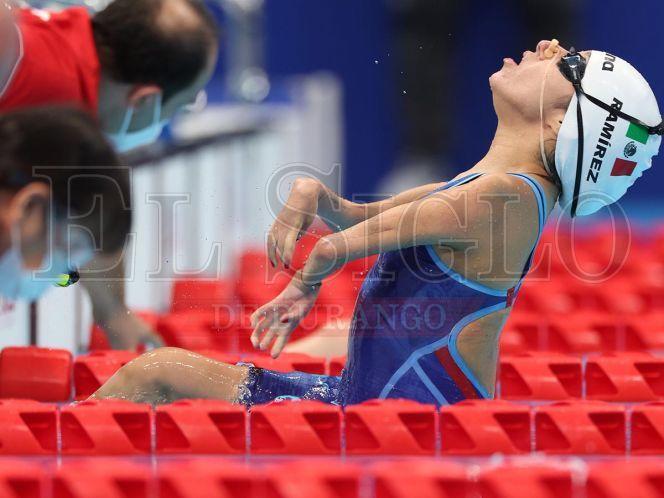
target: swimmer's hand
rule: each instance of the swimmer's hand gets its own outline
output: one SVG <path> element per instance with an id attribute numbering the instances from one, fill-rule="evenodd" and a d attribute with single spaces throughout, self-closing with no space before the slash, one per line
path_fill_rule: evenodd
<path id="1" fill-rule="evenodd" d="M 312 286 L 306 286 L 299 277 L 299 271 L 282 293 L 273 300 L 260 308 L 251 316 L 251 322 L 254 330 L 251 336 L 251 341 L 254 347 L 265 352 L 272 344 L 271 355 L 274 359 L 279 356 L 293 331 L 312 308 L 320 291 L 320 285 Z"/>
<path id="2" fill-rule="evenodd" d="M 294 183 L 286 204 L 277 217 L 271 228 L 268 236 L 267 249 L 268 256 L 273 266 L 277 268 L 279 258 L 287 269 L 290 265 L 297 241 L 307 230 L 317 215 L 320 190 L 320 183 L 316 180 L 309 178 L 297 178 Z"/>

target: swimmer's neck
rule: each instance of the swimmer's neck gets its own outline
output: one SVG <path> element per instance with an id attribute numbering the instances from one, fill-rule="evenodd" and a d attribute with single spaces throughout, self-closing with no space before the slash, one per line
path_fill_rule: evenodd
<path id="1" fill-rule="evenodd" d="M 499 123 L 497 129 L 488 152 L 470 171 L 474 172 L 493 173 L 519 172 L 546 175 L 546 171 L 542 162 L 539 146 L 539 130 L 528 128 L 508 127 Z"/>

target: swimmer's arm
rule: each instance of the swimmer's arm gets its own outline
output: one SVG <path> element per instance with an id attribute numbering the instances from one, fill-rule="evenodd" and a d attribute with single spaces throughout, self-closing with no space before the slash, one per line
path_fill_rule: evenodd
<path id="1" fill-rule="evenodd" d="M 455 250 L 462 250 L 485 235 L 491 220 L 491 204 L 479 194 L 494 195 L 502 188 L 501 180 L 483 178 L 450 191 L 444 191 L 425 198 L 391 208 L 363 222 L 342 231 L 323 237 L 312 251 L 303 269 L 296 275 L 307 285 L 316 285 L 347 262 L 376 254 L 419 245 L 443 244 Z M 481 222 L 472 222 L 468 220 L 484 220 Z"/>
<path id="2" fill-rule="evenodd" d="M 272 265 L 276 267 L 280 259 L 287 268 L 291 263 L 293 254 L 298 237 L 307 231 L 316 216 L 320 217 L 333 231 L 344 230 L 397 206 L 411 202 L 424 196 L 441 184 L 432 184 L 413 189 L 385 200 L 366 204 L 355 203 L 345 199 L 324 185 L 318 180 L 310 178 L 297 178 L 293 184 L 288 200 L 270 229 L 267 240 L 267 253 Z"/>
<path id="3" fill-rule="evenodd" d="M 437 188 L 441 187 L 445 183 L 434 183 L 416 187 L 381 200 L 369 203 L 361 203 L 353 202 L 342 197 L 315 179 L 317 183 L 318 201 L 318 216 L 331 228 L 336 231 L 343 230 L 374 217 L 392 208 L 415 201 L 425 196 Z"/>

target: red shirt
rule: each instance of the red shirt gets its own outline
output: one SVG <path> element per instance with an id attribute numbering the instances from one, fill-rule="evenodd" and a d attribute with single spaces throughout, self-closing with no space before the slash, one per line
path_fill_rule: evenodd
<path id="1" fill-rule="evenodd" d="M 98 102 L 98 90 L 100 75 L 100 64 L 94 42 L 90 15 L 84 8 L 76 7 L 57 12 L 29 9 L 19 9 L 16 22 L 20 35 L 20 55 L 13 73 L 3 90 L 0 86 L 0 111 L 43 104 L 79 104 L 96 115 Z"/>

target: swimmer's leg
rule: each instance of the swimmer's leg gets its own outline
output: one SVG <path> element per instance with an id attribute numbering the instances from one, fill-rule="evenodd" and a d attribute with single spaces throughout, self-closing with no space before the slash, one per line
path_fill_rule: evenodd
<path id="1" fill-rule="evenodd" d="M 177 348 L 160 348 L 142 355 L 120 369 L 98 390 L 89 399 L 118 399 L 155 404 L 169 403 L 178 399 L 191 398 L 204 399 L 217 399 L 238 403 L 242 388 L 247 382 L 249 367 L 240 365 L 231 365 L 211 359 L 189 351 Z"/>

